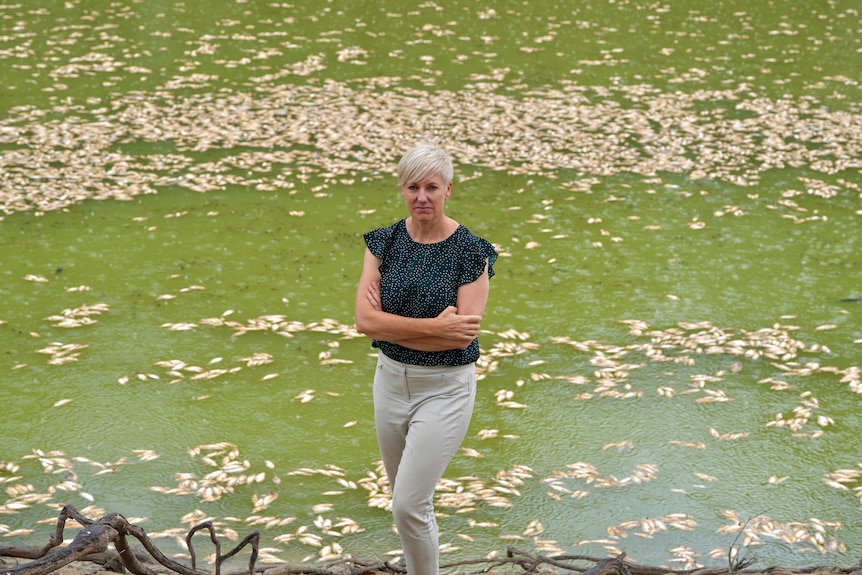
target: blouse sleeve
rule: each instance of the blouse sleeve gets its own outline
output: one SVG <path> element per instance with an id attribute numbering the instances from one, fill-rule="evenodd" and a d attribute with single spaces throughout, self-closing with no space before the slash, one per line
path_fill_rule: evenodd
<path id="1" fill-rule="evenodd" d="M 495 275 L 493 266 L 498 256 L 497 252 L 489 242 L 482 238 L 474 236 L 473 241 L 466 247 L 463 258 L 462 263 L 459 280 L 459 285 L 471 283 L 480 277 L 484 271 L 486 260 L 488 264 L 488 275 L 489 279 Z"/>
<path id="2" fill-rule="evenodd" d="M 394 226 L 376 229 L 366 233 L 363 235 L 366 245 L 373 255 L 382 259 L 387 245 L 394 231 Z"/>

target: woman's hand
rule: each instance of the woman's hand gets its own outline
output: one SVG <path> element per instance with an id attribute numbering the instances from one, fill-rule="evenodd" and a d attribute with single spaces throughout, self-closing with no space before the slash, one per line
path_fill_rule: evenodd
<path id="1" fill-rule="evenodd" d="M 371 282 L 368 287 L 366 296 L 368 300 L 371 304 L 374 309 L 378 311 L 382 310 L 380 290 L 380 284 L 377 282 Z"/>
<path id="2" fill-rule="evenodd" d="M 435 318 L 440 321 L 441 329 L 438 336 L 468 345 L 476 338 L 480 330 L 482 317 L 481 315 L 461 315 L 457 313 L 457 308 L 453 306 L 449 306 Z"/>

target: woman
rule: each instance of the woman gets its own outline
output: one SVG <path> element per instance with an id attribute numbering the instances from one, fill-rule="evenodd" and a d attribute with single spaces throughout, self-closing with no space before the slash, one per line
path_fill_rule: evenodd
<path id="1" fill-rule="evenodd" d="M 407 151 L 398 164 L 398 181 L 409 216 L 392 225 L 365 234 L 366 250 L 355 303 L 356 329 L 372 338 L 379 351 L 373 389 L 376 431 L 382 458 L 392 491 L 392 512 L 401 542 L 409 575 L 438 575 L 439 543 L 433 504 L 434 488 L 466 435 L 472 413 L 476 389 L 475 362 L 479 355 L 478 332 L 489 294 L 489 281 L 497 255 L 492 245 L 446 215 L 443 209 L 452 191 L 453 165 L 447 154 L 437 146 L 419 145 Z"/>

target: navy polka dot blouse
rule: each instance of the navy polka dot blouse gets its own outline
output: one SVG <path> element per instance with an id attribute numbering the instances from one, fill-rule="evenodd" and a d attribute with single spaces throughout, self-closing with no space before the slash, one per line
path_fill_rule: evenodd
<path id="1" fill-rule="evenodd" d="M 372 254 L 381 259 L 379 270 L 381 275 L 381 302 L 383 311 L 407 317 L 420 318 L 436 317 L 447 307 L 456 305 L 458 287 L 477 280 L 484 271 L 486 259 L 489 265 L 489 278 L 494 275 L 493 265 L 497 257 L 496 251 L 488 241 L 471 233 L 461 224 L 454 233 L 441 242 L 426 244 L 415 242 L 407 232 L 405 219 L 403 219 L 393 225 L 363 234 L 366 244 Z M 374 340 L 372 344 L 392 359 L 408 364 L 428 366 L 445 365 L 455 366 L 475 362 L 479 356 L 479 344 L 476 338 L 468 348 L 429 352 L 412 350 L 387 341 Z"/>

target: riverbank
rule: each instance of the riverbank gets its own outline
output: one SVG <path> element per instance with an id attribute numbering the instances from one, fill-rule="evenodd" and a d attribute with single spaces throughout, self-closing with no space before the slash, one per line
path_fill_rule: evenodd
<path id="1" fill-rule="evenodd" d="M 506 560 L 501 558 L 497 564 L 486 559 L 468 560 L 453 564 L 442 563 L 440 571 L 455 575 L 474 573 L 542 573 L 546 574 L 575 572 L 581 575 L 824 575 L 862 575 L 862 558 L 856 566 L 813 566 L 802 568 L 786 568 L 778 566 L 769 566 L 758 568 L 745 568 L 741 565 L 722 567 L 705 567 L 677 570 L 669 568 L 638 565 L 625 559 L 625 553 L 618 557 L 601 559 L 581 556 L 567 556 L 549 557 L 541 555 L 536 556 L 510 547 Z M 264 575 L 298 575 L 302 574 L 325 575 L 350 575 L 354 574 L 371 575 L 387 573 L 404 574 L 403 565 L 390 565 L 384 560 L 355 560 L 345 559 L 325 564 L 277 565 L 257 565 L 255 571 Z M 104 575 L 127 572 L 121 567 L 110 568 L 103 559 L 98 561 L 76 561 L 53 572 L 57 575 Z M 178 572 L 142 556 L 145 552 L 139 551 L 139 558 L 151 575 L 176 575 Z M 248 573 L 247 568 L 238 563 L 234 566 L 221 565 L 221 575 L 244 575 Z M 14 566 L 24 564 L 29 561 L 0 557 L 4 571 Z M 216 573 L 214 565 L 198 565 L 199 571 L 206 573 Z"/>

